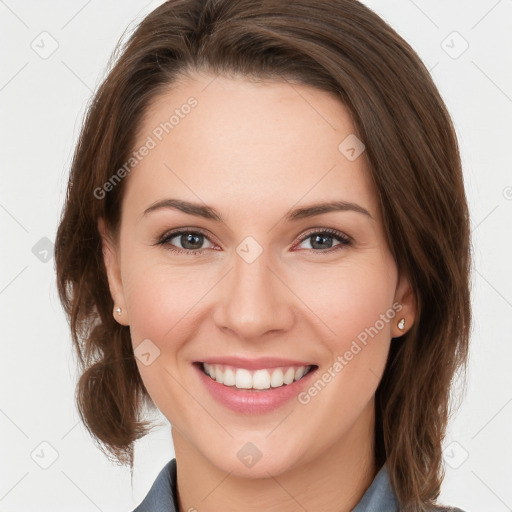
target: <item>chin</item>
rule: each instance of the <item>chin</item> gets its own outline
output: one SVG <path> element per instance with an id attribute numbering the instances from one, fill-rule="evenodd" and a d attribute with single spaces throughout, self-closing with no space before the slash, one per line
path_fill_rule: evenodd
<path id="1" fill-rule="evenodd" d="M 280 450 L 267 441 L 265 441 L 263 436 L 261 442 L 232 442 L 233 448 L 211 454 L 205 454 L 212 464 L 232 476 L 251 479 L 265 479 L 285 473 L 296 467 L 302 459 L 301 454 L 302 451 L 290 444 L 282 445 Z"/>

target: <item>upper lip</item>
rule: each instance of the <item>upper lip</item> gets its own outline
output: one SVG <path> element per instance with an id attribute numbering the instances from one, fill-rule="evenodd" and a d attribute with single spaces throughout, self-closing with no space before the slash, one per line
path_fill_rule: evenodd
<path id="1" fill-rule="evenodd" d="M 263 357 L 250 359 L 238 357 L 210 357 L 197 362 L 212 364 L 219 364 L 252 370 L 281 367 L 302 366 L 317 366 L 312 363 L 294 360 L 272 357 Z"/>

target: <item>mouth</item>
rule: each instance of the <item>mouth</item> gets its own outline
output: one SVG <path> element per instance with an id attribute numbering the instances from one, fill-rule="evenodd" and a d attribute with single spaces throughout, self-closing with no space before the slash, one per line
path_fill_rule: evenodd
<path id="1" fill-rule="evenodd" d="M 254 369 L 242 368 L 230 365 L 213 363 L 197 362 L 193 364 L 204 374 L 217 383 L 229 388 L 242 390 L 259 392 L 282 388 L 300 380 L 317 369 L 318 365 L 296 365 Z"/>

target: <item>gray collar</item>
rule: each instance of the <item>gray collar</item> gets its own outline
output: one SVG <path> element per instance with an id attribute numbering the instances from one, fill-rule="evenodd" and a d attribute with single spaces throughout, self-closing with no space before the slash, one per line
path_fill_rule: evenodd
<path id="1" fill-rule="evenodd" d="M 174 458 L 165 465 L 158 475 L 146 497 L 142 502 L 133 512 L 178 512 L 177 496 L 176 489 L 176 459 Z M 385 463 L 375 477 L 372 483 L 352 512 L 396 512 L 398 509 L 396 497 L 390 485 L 388 471 Z"/>
<path id="2" fill-rule="evenodd" d="M 352 512 L 394 512 L 398 511 L 398 503 L 389 481 L 389 474 L 387 468 L 387 464 L 385 463 L 378 472 L 370 486 Z"/>

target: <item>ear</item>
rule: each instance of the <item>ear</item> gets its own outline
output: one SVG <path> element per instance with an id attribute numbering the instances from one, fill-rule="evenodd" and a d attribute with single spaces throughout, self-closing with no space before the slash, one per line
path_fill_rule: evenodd
<path id="1" fill-rule="evenodd" d="M 393 338 L 401 336 L 410 330 L 416 318 L 416 310 L 417 304 L 413 289 L 408 278 L 404 275 L 399 277 L 395 295 L 394 304 L 398 304 L 402 307 L 395 309 L 396 315 L 392 321 L 392 325 L 391 334 Z M 403 330 L 398 327 L 399 323 L 404 318 L 405 327 Z"/>
<path id="2" fill-rule="evenodd" d="M 102 241 L 102 247 L 103 259 L 107 275 L 110 291 L 114 304 L 113 315 L 116 321 L 122 325 L 129 325 L 128 318 L 128 313 L 126 307 L 119 263 L 118 250 L 117 246 L 110 233 L 103 218 L 99 218 L 98 223 L 98 228 Z M 120 313 L 117 311 L 120 307 Z"/>

